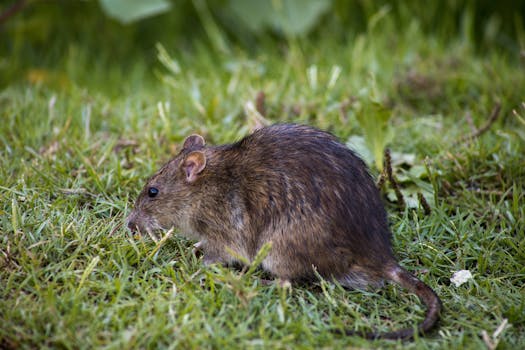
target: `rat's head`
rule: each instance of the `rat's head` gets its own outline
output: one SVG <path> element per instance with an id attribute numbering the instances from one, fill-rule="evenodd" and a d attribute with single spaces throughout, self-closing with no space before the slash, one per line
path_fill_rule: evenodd
<path id="1" fill-rule="evenodd" d="M 186 225 L 194 203 L 193 194 L 198 187 L 199 180 L 206 165 L 205 142 L 202 136 L 192 135 L 185 139 L 182 151 L 174 158 L 167 163 L 155 174 L 150 178 L 136 200 L 134 209 L 127 219 L 127 225 L 132 232 L 153 232 L 174 227 L 184 229 Z"/>

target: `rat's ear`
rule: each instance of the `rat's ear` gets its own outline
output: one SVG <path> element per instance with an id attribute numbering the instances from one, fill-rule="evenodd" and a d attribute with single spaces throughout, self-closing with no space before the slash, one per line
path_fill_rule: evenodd
<path id="1" fill-rule="evenodd" d="M 197 178 L 199 174 L 203 171 L 206 165 L 206 157 L 203 151 L 193 151 L 188 154 L 182 165 L 186 175 L 186 180 L 190 183 L 194 182 Z"/>
<path id="2" fill-rule="evenodd" d="M 193 135 L 188 136 L 185 140 L 183 144 L 183 149 L 197 148 L 202 147 L 205 145 L 205 141 L 203 137 L 197 134 L 193 134 Z"/>

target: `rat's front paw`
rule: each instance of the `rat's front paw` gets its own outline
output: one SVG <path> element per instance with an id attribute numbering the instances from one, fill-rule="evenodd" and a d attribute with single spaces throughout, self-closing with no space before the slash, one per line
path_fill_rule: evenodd
<path id="1" fill-rule="evenodd" d="M 203 256 L 205 254 L 204 249 L 204 241 L 200 241 L 194 244 L 193 245 L 192 253 L 197 257 Z"/>
<path id="2" fill-rule="evenodd" d="M 205 254 L 204 252 L 203 261 L 204 265 L 207 266 L 214 264 L 225 264 L 225 261 L 218 255 L 207 252 Z"/>
<path id="3" fill-rule="evenodd" d="M 202 240 L 194 244 L 193 245 L 193 253 L 200 253 L 202 254 L 204 250 L 204 246 L 205 242 L 206 241 Z"/>
<path id="4" fill-rule="evenodd" d="M 203 255 L 203 263 L 207 266 L 214 264 L 226 264 L 226 260 L 219 250 L 213 248 L 213 244 L 209 244 L 208 240 L 201 240 L 193 245 L 193 251 L 195 255 L 199 257 Z"/>

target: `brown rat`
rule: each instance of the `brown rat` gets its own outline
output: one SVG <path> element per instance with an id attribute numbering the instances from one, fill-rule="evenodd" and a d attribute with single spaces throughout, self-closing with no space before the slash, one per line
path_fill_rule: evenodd
<path id="1" fill-rule="evenodd" d="M 206 146 L 202 136 L 194 135 L 187 137 L 180 153 L 150 178 L 138 198 L 134 209 L 128 218 L 128 227 L 133 231 L 149 232 L 175 228 L 188 237 L 198 239 L 206 263 L 232 263 L 238 255 L 251 262 L 264 243 L 271 242 L 271 248 L 261 266 L 282 281 L 315 280 L 315 270 L 323 277 L 336 280 L 344 286 L 361 289 L 371 286 L 381 286 L 384 279 L 393 281 L 417 295 L 427 305 L 427 315 L 416 331 L 425 333 L 434 326 L 439 317 L 441 301 L 431 288 L 398 265 L 393 255 L 386 213 L 379 194 L 364 162 L 331 134 L 306 126 L 291 124 L 281 124 L 259 129 L 236 143 L 219 146 Z M 409 328 L 387 333 L 359 334 L 369 338 L 410 338 L 414 336 L 414 329 Z"/>

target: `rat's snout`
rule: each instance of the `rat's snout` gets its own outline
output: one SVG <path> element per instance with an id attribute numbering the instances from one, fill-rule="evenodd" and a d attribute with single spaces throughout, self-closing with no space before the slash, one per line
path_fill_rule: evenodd
<path id="1" fill-rule="evenodd" d="M 132 212 L 126 219 L 126 225 L 131 232 L 133 233 L 137 233 L 138 229 L 137 223 L 136 220 L 136 216 L 134 212 Z"/>
<path id="2" fill-rule="evenodd" d="M 127 224 L 128 229 L 134 234 L 135 233 L 137 233 L 138 229 L 137 225 L 132 221 L 128 221 Z"/>

